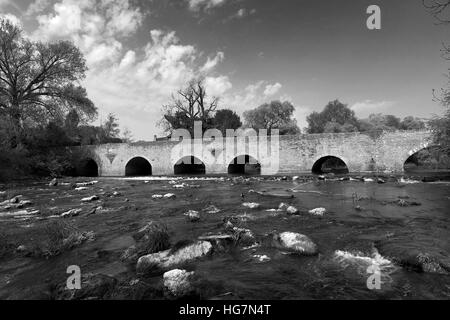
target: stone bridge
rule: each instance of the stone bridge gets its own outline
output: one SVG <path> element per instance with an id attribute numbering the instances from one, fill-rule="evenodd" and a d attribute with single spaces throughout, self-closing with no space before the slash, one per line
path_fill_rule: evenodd
<path id="1" fill-rule="evenodd" d="M 73 149 L 78 154 L 76 167 L 80 175 L 91 176 L 126 176 L 169 175 L 187 173 L 192 169 L 190 173 L 220 174 L 243 173 L 252 168 L 262 175 L 316 173 L 320 172 L 325 160 L 334 159 L 350 172 L 403 172 L 404 163 L 414 153 L 430 145 L 431 134 L 427 131 L 395 131 L 397 132 L 369 133 L 309 134 L 285 136 L 275 136 L 264 139 L 252 137 L 242 138 L 205 138 L 201 140 L 192 140 L 189 144 L 185 141 L 161 141 L 125 144 L 111 144 L 77 147 Z"/>

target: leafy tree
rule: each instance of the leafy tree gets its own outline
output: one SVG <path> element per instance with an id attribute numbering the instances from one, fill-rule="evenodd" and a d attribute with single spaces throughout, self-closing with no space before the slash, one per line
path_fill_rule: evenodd
<path id="1" fill-rule="evenodd" d="M 49 43 L 44 43 L 30 40 L 24 36 L 21 28 L 7 19 L 0 18 L 0 159 L 2 165 L 0 171 L 0 178 L 17 177 L 18 174 L 48 174 L 57 175 L 63 173 L 69 167 L 68 155 L 58 147 L 66 145 L 72 145 L 77 142 L 72 137 L 76 135 L 78 123 L 86 123 L 94 118 L 97 113 L 96 107 L 88 97 L 85 89 L 79 85 L 87 70 L 84 58 L 80 50 L 68 41 L 60 41 Z"/>
<path id="2" fill-rule="evenodd" d="M 430 121 L 430 127 L 433 134 L 433 140 L 435 144 L 439 146 L 442 151 L 450 155 L 450 109 L 447 109 L 446 113 L 441 117 L 436 117 Z"/>
<path id="3" fill-rule="evenodd" d="M 65 121 L 65 126 L 66 130 L 70 132 L 74 132 L 78 126 L 80 122 L 80 119 L 78 113 L 75 111 L 77 110 L 71 110 L 67 115 Z"/>
<path id="4" fill-rule="evenodd" d="M 384 115 L 380 113 L 376 114 L 372 114 L 366 119 L 365 119 L 363 124 L 360 123 L 360 131 L 371 131 L 375 130 L 384 131 L 389 131 L 396 130 L 400 129 L 400 122 L 401 124 L 400 118 L 396 117 L 392 115 Z"/>
<path id="5" fill-rule="evenodd" d="M 172 102 L 162 108 L 164 113 L 162 121 L 160 123 L 166 132 L 171 132 L 176 129 L 187 129 L 193 136 L 194 130 L 194 125 L 195 121 L 201 121 L 203 132 L 212 127 L 213 117 L 215 111 L 218 105 L 218 98 L 215 97 L 209 98 L 202 80 L 194 80 L 189 82 L 186 88 L 182 89 L 177 92 L 177 96 L 172 96 Z"/>
<path id="6" fill-rule="evenodd" d="M 133 135 L 130 129 L 129 128 L 125 128 L 123 131 L 121 138 L 122 142 L 128 143 L 132 143 L 133 141 Z"/>
<path id="7" fill-rule="evenodd" d="M 436 101 L 440 103 L 446 110 L 443 116 L 432 119 L 429 124 L 433 134 L 433 141 L 440 146 L 440 149 L 448 154 L 450 153 L 450 81 L 448 81 L 445 88 L 442 88 L 438 94 L 433 89 L 433 95 Z M 450 25 L 450 16 L 446 15 L 450 10 L 450 0 L 423 0 L 424 6 L 433 16 L 439 23 Z M 447 44 L 443 44 L 442 53 L 442 57 L 448 61 L 450 61 L 450 46 Z M 450 79 L 450 74 L 446 77 Z"/>
<path id="8" fill-rule="evenodd" d="M 358 121 L 353 110 L 349 109 L 347 105 L 342 103 L 338 100 L 334 100 L 327 104 L 322 112 L 314 112 L 310 114 L 307 118 L 308 125 L 307 132 L 310 133 L 337 132 L 350 132 L 357 131 L 358 127 Z"/>
<path id="9" fill-rule="evenodd" d="M 403 120 L 393 115 L 386 115 L 379 113 L 377 114 L 371 114 L 367 119 L 363 119 L 359 120 L 359 131 L 363 132 L 372 131 L 384 131 L 407 130 L 422 130 L 426 128 L 425 122 L 416 117 L 410 116 L 405 117 Z"/>
<path id="10" fill-rule="evenodd" d="M 83 125 L 78 127 L 78 140 L 80 145 L 91 145 L 100 144 L 102 140 L 102 129 L 99 127 Z"/>
<path id="11" fill-rule="evenodd" d="M 281 135 L 292 134 L 296 134 L 300 133 L 300 129 L 298 127 L 295 119 L 293 119 L 293 115 L 295 108 L 290 102 L 272 101 L 272 102 L 264 104 L 252 110 L 244 112 L 245 126 L 250 127 L 256 130 L 263 129 L 267 129 L 270 134 L 272 129 L 278 129 L 280 134 Z"/>
<path id="12" fill-rule="evenodd" d="M 115 114 L 111 113 L 109 113 L 106 120 L 105 121 L 102 126 L 103 132 L 105 138 L 118 138 L 120 131 L 119 127 L 118 120 Z"/>
<path id="13" fill-rule="evenodd" d="M 32 123 L 46 123 L 56 120 L 61 120 L 71 110 L 76 109 L 79 116 L 85 119 L 91 119 L 96 116 L 96 108 L 92 102 L 87 96 L 86 90 L 77 84 L 85 77 L 87 69 L 86 63 L 81 51 L 70 42 L 63 41 L 48 43 L 34 42 L 24 37 L 21 29 L 7 19 L 0 19 L 0 114 L 9 118 L 18 129 L 23 129 L 24 121 L 28 120 Z"/>
<path id="14" fill-rule="evenodd" d="M 403 130 L 422 130 L 426 128 L 425 122 L 418 118 L 413 117 L 411 116 L 407 116 L 402 120 L 400 124 L 400 128 Z"/>
<path id="15" fill-rule="evenodd" d="M 222 109 L 217 111 L 213 119 L 213 127 L 221 131 L 224 136 L 226 135 L 226 131 L 227 129 L 231 129 L 235 130 L 241 127 L 242 123 L 240 118 L 234 111 L 227 109 Z"/>
<path id="16" fill-rule="evenodd" d="M 325 133 L 337 133 L 350 132 L 354 132 L 358 131 L 358 128 L 355 126 L 349 123 L 346 123 L 342 125 L 336 122 L 329 122 L 325 125 L 324 132 Z"/>

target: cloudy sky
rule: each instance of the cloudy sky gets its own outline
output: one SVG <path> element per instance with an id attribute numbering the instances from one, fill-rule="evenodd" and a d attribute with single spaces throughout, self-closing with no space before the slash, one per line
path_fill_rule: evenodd
<path id="1" fill-rule="evenodd" d="M 236 110 L 238 114 L 274 99 L 290 100 L 296 107 L 296 118 L 301 128 L 306 126 L 305 116 L 315 110 L 319 111 L 331 100 L 338 99 L 348 104 L 361 118 L 375 112 L 426 117 L 442 112 L 442 108 L 432 101 L 432 89 L 442 87 L 446 80 L 444 76 L 449 64 L 439 57 L 442 42 L 450 39 L 450 26 L 437 25 L 425 11 L 420 0 L 389 0 L 377 1 L 355 0 L 342 1 L 291 0 L 20 0 L 0 0 L 0 14 L 21 23 L 28 36 L 41 40 L 71 39 L 82 49 L 90 69 L 84 84 L 99 110 L 100 120 L 110 112 L 117 114 L 122 127 L 128 127 L 133 133 L 135 139 L 152 139 L 154 134 L 162 134 L 157 122 L 161 119 L 161 108 L 175 91 L 195 75 L 204 75 L 209 92 L 221 98 L 221 107 Z M 381 7 L 382 30 L 368 30 L 366 26 L 366 9 L 372 3 Z"/>

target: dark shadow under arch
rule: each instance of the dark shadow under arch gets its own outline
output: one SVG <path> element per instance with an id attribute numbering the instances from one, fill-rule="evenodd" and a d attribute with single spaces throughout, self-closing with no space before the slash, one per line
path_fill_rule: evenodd
<path id="1" fill-rule="evenodd" d="M 77 176 L 90 177 L 97 177 L 99 174 L 98 166 L 96 162 L 92 159 L 91 158 L 88 158 L 81 160 L 76 169 L 76 174 Z"/>
<path id="2" fill-rule="evenodd" d="M 174 174 L 177 175 L 202 175 L 206 173 L 206 168 L 203 162 L 199 159 L 194 156 L 186 156 L 179 160 L 174 166 Z"/>
<path id="3" fill-rule="evenodd" d="M 125 170 L 125 176 L 151 176 L 152 174 L 152 167 L 148 160 L 142 157 L 135 157 L 130 160 L 126 165 Z"/>
<path id="4" fill-rule="evenodd" d="M 259 162 L 254 158 L 248 155 L 242 155 L 233 159 L 233 161 L 229 164 L 228 169 L 228 174 L 237 175 L 260 175 L 261 173 L 261 166 Z"/>
<path id="5" fill-rule="evenodd" d="M 333 156 L 326 156 L 321 158 L 315 162 L 312 168 L 312 173 L 317 174 L 329 173 L 340 174 L 345 174 L 349 173 L 348 167 L 347 166 L 345 162 L 341 159 L 337 157 Z"/>
<path id="6" fill-rule="evenodd" d="M 409 156 L 405 162 L 403 168 L 405 172 L 446 172 L 450 171 L 450 154 L 443 151 L 437 146 L 430 146 L 422 149 Z"/>

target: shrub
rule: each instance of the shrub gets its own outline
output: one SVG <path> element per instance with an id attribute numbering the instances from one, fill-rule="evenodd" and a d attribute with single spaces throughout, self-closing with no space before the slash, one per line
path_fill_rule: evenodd
<path id="1" fill-rule="evenodd" d="M 44 240 L 40 243 L 36 244 L 34 250 L 33 248 L 34 255 L 41 256 L 48 258 L 61 254 L 62 252 L 70 250 L 86 241 L 92 241 L 94 238 L 94 232 L 82 232 L 73 226 L 63 221 L 58 220 L 49 223 L 44 226 Z"/>
<path id="2" fill-rule="evenodd" d="M 170 236 L 166 225 L 152 222 L 151 222 L 137 232 L 133 237 L 138 242 L 137 246 L 137 250 L 140 255 L 145 254 L 149 254 L 165 250 L 170 248 Z"/>

